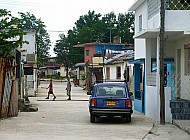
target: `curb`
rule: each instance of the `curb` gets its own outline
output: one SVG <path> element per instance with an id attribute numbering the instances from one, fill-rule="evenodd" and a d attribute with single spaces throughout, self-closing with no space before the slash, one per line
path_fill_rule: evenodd
<path id="1" fill-rule="evenodd" d="M 189 135 L 190 133 L 190 126 L 187 125 L 187 128 L 185 124 L 184 126 L 184 124 L 179 122 L 180 121 L 174 120 L 173 119 L 173 124 L 179 128 L 180 129 L 188 133 Z"/>

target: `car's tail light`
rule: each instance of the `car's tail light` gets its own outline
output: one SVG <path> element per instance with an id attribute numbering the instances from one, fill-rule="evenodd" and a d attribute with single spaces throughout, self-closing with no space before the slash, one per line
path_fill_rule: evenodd
<path id="1" fill-rule="evenodd" d="M 93 98 L 91 104 L 91 106 L 96 106 L 97 102 L 97 100 Z"/>
<path id="2" fill-rule="evenodd" d="M 132 103 L 131 100 L 126 100 L 126 107 L 132 107 Z"/>

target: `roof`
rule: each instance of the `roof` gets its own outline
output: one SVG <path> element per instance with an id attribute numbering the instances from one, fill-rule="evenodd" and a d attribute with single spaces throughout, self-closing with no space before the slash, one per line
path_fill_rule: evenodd
<path id="1" fill-rule="evenodd" d="M 139 58 L 141 59 L 137 59 L 129 61 L 129 64 L 135 64 L 144 63 L 145 59 L 146 58 Z"/>
<path id="2" fill-rule="evenodd" d="M 89 46 L 102 45 L 126 45 L 122 43 L 115 44 L 117 43 L 106 43 L 96 42 L 92 42 L 90 43 L 79 44 L 72 46 L 75 47 L 84 47 Z"/>
<path id="3" fill-rule="evenodd" d="M 127 10 L 130 11 L 135 11 L 140 5 L 144 3 L 144 1 L 147 1 L 145 0 L 138 0 Z"/>
<path id="4" fill-rule="evenodd" d="M 40 69 L 59 69 L 61 67 L 59 66 L 47 66 L 43 67 L 38 68 Z"/>
<path id="5" fill-rule="evenodd" d="M 81 67 L 85 66 L 85 63 L 79 63 L 75 64 L 75 67 L 78 67 L 83 66 Z"/>
<path id="6" fill-rule="evenodd" d="M 128 50 L 126 51 L 121 51 L 121 53 L 109 58 L 110 59 L 105 59 L 104 62 L 104 64 L 114 64 L 124 62 L 126 60 L 130 60 L 134 58 L 134 51 L 132 50 Z"/>

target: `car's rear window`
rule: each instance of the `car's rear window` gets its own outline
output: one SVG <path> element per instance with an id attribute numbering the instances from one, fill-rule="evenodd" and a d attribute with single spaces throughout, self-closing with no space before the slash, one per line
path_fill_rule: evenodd
<path id="1" fill-rule="evenodd" d="M 96 96 L 98 97 L 99 96 L 108 96 L 121 97 L 125 97 L 126 95 L 125 91 L 125 87 L 119 86 L 101 86 L 97 88 L 97 92 Z"/>

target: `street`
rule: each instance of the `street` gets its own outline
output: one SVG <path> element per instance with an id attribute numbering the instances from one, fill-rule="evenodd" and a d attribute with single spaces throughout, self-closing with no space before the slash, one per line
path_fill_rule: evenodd
<path id="1" fill-rule="evenodd" d="M 106 118 L 99 119 L 97 123 L 92 124 L 89 120 L 88 104 L 88 100 L 89 96 L 86 95 L 86 91 L 79 87 L 74 87 L 72 82 L 72 92 L 71 101 L 67 101 L 66 91 L 65 90 L 66 86 L 66 82 L 53 82 L 54 88 L 54 92 L 57 97 L 55 101 L 52 100 L 53 96 L 50 95 L 50 99 L 45 99 L 47 95 L 46 87 L 48 87 L 48 82 L 43 81 L 40 85 L 38 92 L 37 97 L 30 97 L 30 103 L 35 105 L 39 108 L 37 112 L 19 112 L 18 117 L 14 117 L 6 119 L 0 121 L 0 139 L 3 140 L 60 140 L 89 140 L 91 139 L 96 140 L 105 139 L 114 140 L 135 139 L 139 140 L 144 138 L 148 132 L 152 129 L 153 123 L 148 118 L 143 115 L 134 112 L 132 116 L 132 122 L 128 124 L 123 122 L 123 120 L 119 118 L 106 119 Z"/>

